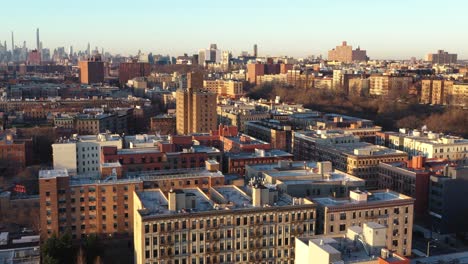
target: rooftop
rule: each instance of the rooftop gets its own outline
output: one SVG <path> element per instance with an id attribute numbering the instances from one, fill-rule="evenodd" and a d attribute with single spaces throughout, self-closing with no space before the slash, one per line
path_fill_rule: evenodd
<path id="1" fill-rule="evenodd" d="M 321 205 L 329 207 L 340 206 L 364 204 L 380 202 L 394 201 L 401 200 L 411 200 L 412 198 L 402 194 L 388 190 L 379 190 L 371 192 L 360 191 L 356 191 L 357 193 L 366 195 L 366 199 L 359 200 L 348 198 L 338 198 L 328 197 L 318 198 L 314 198 L 313 201 Z"/>
<path id="2" fill-rule="evenodd" d="M 241 159 L 250 158 L 271 157 L 292 157 L 293 155 L 285 151 L 276 149 L 271 149 L 273 150 L 257 150 L 254 152 L 241 152 L 239 153 L 227 152 L 223 154 L 230 159 Z"/>
<path id="3" fill-rule="evenodd" d="M 67 169 L 55 169 L 53 170 L 40 170 L 39 173 L 39 177 L 40 179 L 44 179 L 60 177 L 69 177 Z"/>
<path id="4" fill-rule="evenodd" d="M 142 216 L 146 216 L 155 217 L 173 214 L 198 213 L 216 210 L 231 210 L 254 209 L 252 202 L 252 198 L 250 194 L 252 190 L 250 186 L 240 187 L 232 185 L 225 185 L 223 186 L 211 187 L 206 195 L 200 188 L 191 188 L 174 190 L 177 194 L 185 193 L 185 197 L 189 199 L 195 198 L 194 202 L 186 202 L 187 208 L 171 212 L 168 208 L 168 197 L 159 189 L 146 190 L 137 193 L 145 209 L 139 211 Z M 302 199 L 298 200 L 286 194 L 279 193 L 274 204 L 261 206 L 263 207 L 278 206 L 290 206 L 302 204 L 308 204 L 312 205 L 313 203 L 306 199 Z M 274 188 L 269 191 L 276 191 Z"/>

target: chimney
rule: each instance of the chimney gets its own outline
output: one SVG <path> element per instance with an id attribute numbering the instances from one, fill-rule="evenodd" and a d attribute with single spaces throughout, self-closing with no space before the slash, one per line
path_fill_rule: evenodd
<path id="1" fill-rule="evenodd" d="M 186 195 L 184 191 L 180 190 L 175 190 L 171 189 L 168 194 L 168 209 L 171 211 L 177 211 L 186 208 Z"/>
<path id="2" fill-rule="evenodd" d="M 332 172 L 332 163 L 329 161 L 324 161 L 322 162 L 317 162 L 318 173 L 323 176 Z"/>
<path id="3" fill-rule="evenodd" d="M 177 195 L 173 189 L 171 189 L 168 194 L 168 209 L 171 211 L 176 211 L 177 197 L 176 197 Z"/>
<path id="4" fill-rule="evenodd" d="M 412 168 L 417 169 L 422 169 L 423 165 L 423 160 L 425 159 L 421 156 L 414 156 L 412 159 Z"/>
<path id="5" fill-rule="evenodd" d="M 255 207 L 260 207 L 266 204 L 271 204 L 271 201 L 275 200 L 276 197 L 270 197 L 270 190 L 264 186 L 262 185 L 254 185 L 252 188 L 252 205 Z"/>

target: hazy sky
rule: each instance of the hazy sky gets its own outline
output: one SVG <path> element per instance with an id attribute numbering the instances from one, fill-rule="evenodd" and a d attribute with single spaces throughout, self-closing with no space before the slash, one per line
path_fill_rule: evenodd
<path id="1" fill-rule="evenodd" d="M 35 48 L 35 29 L 39 26 L 44 47 L 52 48 L 73 45 L 74 50 L 85 50 L 88 42 L 113 53 L 134 54 L 140 49 L 144 52 L 177 55 L 184 53 L 193 54 L 199 49 L 208 47 L 210 43 L 217 43 L 219 49 L 232 51 L 235 55 L 244 50 L 251 52 L 254 43 L 258 44 L 260 55 L 283 55 L 300 56 L 326 54 L 328 50 L 346 40 L 348 44 L 366 49 L 371 59 L 422 57 L 427 53 L 442 49 L 459 54 L 460 59 L 468 58 L 468 22 L 467 18 L 468 0 L 309 0 L 164 0 L 25 0 L 19 1 L 3 0 L 1 4 L 0 27 L 0 41 L 6 40 L 9 49 L 11 45 L 10 31 L 14 30 L 16 46 L 26 40 L 28 47 Z"/>

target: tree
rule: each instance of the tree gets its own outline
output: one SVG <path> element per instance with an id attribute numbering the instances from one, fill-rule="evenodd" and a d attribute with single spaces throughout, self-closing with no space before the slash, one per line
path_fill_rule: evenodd
<path id="1" fill-rule="evenodd" d="M 43 259 L 49 261 L 46 263 L 66 263 L 73 259 L 74 251 L 72 247 L 71 234 L 68 232 L 57 238 L 56 234 L 52 234 L 52 236 L 45 241 L 41 248 L 42 254 Z"/>

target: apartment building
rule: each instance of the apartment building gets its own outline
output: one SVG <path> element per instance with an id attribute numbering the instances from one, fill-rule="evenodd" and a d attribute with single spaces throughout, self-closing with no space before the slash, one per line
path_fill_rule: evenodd
<path id="1" fill-rule="evenodd" d="M 369 79 L 370 79 L 369 88 L 369 94 L 372 96 L 389 96 L 393 92 L 398 92 L 408 90 L 412 84 L 412 77 L 402 76 L 378 75 L 371 75 Z"/>
<path id="2" fill-rule="evenodd" d="M 241 188 L 234 186 L 223 186 L 213 187 L 205 194 L 198 188 L 175 189 L 166 195 L 158 189 L 135 192 L 133 208 L 135 212 L 134 235 L 135 263 L 232 263 L 294 263 L 294 244 L 293 240 L 295 236 L 310 235 L 315 234 L 315 206 L 310 200 L 302 198 L 296 198 L 262 186 L 254 185 Z"/>
<path id="3" fill-rule="evenodd" d="M 238 153 L 241 152 L 253 152 L 257 149 L 270 150 L 272 145 L 268 142 L 263 141 L 253 137 L 244 134 L 240 134 L 235 136 L 229 135 L 220 137 L 224 152 Z"/>
<path id="4" fill-rule="evenodd" d="M 238 98 L 244 93 L 243 90 L 243 82 L 234 80 L 227 80 L 218 79 L 214 80 L 204 80 L 203 83 L 203 88 L 209 91 L 209 92 L 214 93 L 221 96 L 225 96 L 233 98 Z"/>
<path id="5" fill-rule="evenodd" d="M 449 95 L 454 83 L 453 81 L 443 80 L 421 80 L 421 93 L 420 102 L 425 104 L 429 104 L 444 105 L 448 104 Z"/>
<path id="6" fill-rule="evenodd" d="M 90 234 L 113 235 L 127 235 L 133 232 L 133 192 L 149 188 L 158 188 L 162 192 L 167 192 L 174 188 L 194 187 L 207 190 L 212 186 L 224 185 L 224 176 L 219 170 L 219 162 L 209 162 L 205 169 L 195 169 L 152 171 L 131 175 L 127 178 L 117 179 L 116 175 L 103 179 L 92 177 L 78 177 L 70 176 L 66 170 L 44 170 L 39 172 L 39 200 L 41 205 L 40 216 L 40 229 L 42 238 L 46 238 L 54 234 L 60 235 L 69 230 L 74 240 Z"/>
<path id="7" fill-rule="evenodd" d="M 442 50 L 438 50 L 437 53 L 431 53 L 427 54 L 426 59 L 426 61 L 430 62 L 434 64 L 456 64 L 457 62 L 457 54 L 451 54 L 446 51 Z"/>
<path id="8" fill-rule="evenodd" d="M 244 177 L 247 165 L 254 164 L 266 164 L 280 161 L 281 160 L 293 160 L 293 155 L 287 152 L 280 150 L 272 149 L 274 150 L 256 149 L 254 152 L 236 152 L 238 153 L 230 152 L 225 152 L 223 159 L 223 171 L 230 173 L 235 173 Z"/>
<path id="9" fill-rule="evenodd" d="M 376 143 L 383 146 L 386 146 L 393 149 L 402 150 L 408 153 L 410 157 L 415 156 L 422 156 L 431 159 L 433 158 L 446 159 L 463 164 L 468 164 L 468 140 L 460 137 L 441 134 L 428 131 L 401 129 L 397 132 L 386 132 L 378 133 Z"/>
<path id="10" fill-rule="evenodd" d="M 248 135 L 256 138 L 270 143 L 273 149 L 278 149 L 283 150 L 288 152 L 292 152 L 292 133 L 293 133 L 291 125 L 277 120 L 273 120 L 269 120 L 253 121 L 246 122 L 246 128 L 245 133 Z"/>
<path id="11" fill-rule="evenodd" d="M 277 189 L 281 191 L 289 194 L 295 197 L 303 197 L 307 198 L 332 196 L 337 197 L 342 197 L 347 196 L 350 190 L 361 188 L 365 187 L 365 181 L 359 178 L 337 170 L 333 170 L 331 162 L 327 161 L 322 162 L 281 160 L 276 163 L 249 164 L 244 166 L 246 171 L 245 176 L 246 180 L 250 180 L 255 179 L 260 180 L 266 184 L 271 184 L 276 185 Z"/>
<path id="12" fill-rule="evenodd" d="M 452 165 L 448 166 L 445 166 L 442 173 L 437 174 L 430 176 L 429 199 L 429 214 L 431 217 L 434 231 L 443 234 L 448 234 L 468 232 L 468 227 L 466 224 L 466 220 L 468 217 L 468 204 L 463 202 L 465 198 L 468 187 L 468 166 L 457 166 Z"/>
<path id="13" fill-rule="evenodd" d="M 115 134 L 100 134 L 96 135 L 89 135 L 77 136 L 70 139 L 63 139 L 52 145 L 53 157 L 53 163 L 54 169 L 66 169 L 71 175 L 80 174 L 84 174 L 95 175 L 99 174 L 101 159 L 101 147 L 108 146 L 114 146 L 118 149 L 122 149 L 122 140 L 120 136 Z"/>
<path id="14" fill-rule="evenodd" d="M 176 93 L 176 130 L 178 134 L 203 133 L 211 132 L 209 130 L 216 130 L 217 126 L 217 115 L 216 113 L 217 97 L 216 93 L 213 93 L 203 90 L 203 75 L 196 73 L 187 73 L 187 90 L 179 89 Z"/>
<path id="15" fill-rule="evenodd" d="M 343 134 L 335 133 L 328 133 L 326 131 L 316 130 L 318 131 L 298 132 L 294 132 L 294 155 L 296 159 L 302 160 L 331 161 L 334 168 L 366 180 L 366 187 L 372 189 L 378 188 L 378 164 L 381 162 L 393 162 L 406 160 L 408 156 L 405 152 L 363 142 L 359 142 L 359 138 L 348 133 Z"/>
<path id="16" fill-rule="evenodd" d="M 328 51 L 328 60 L 331 61 L 337 61 L 341 62 L 350 63 L 356 61 L 366 61 L 370 58 L 368 58 L 365 50 L 361 50 L 359 46 L 356 50 L 352 50 L 352 46 L 348 46 L 346 41 L 343 41 L 341 46 L 337 46 L 333 49 Z"/>
<path id="17" fill-rule="evenodd" d="M 449 93 L 448 97 L 448 101 L 450 105 L 462 106 L 464 107 L 468 106 L 468 83 L 454 83 L 450 92 Z"/>
<path id="18" fill-rule="evenodd" d="M 410 197 L 388 190 L 381 190 L 370 192 L 360 191 L 356 190 L 349 193 L 349 198 L 335 198 L 329 197 L 312 199 L 317 205 L 317 233 L 328 236 L 345 235 L 348 228 L 356 226 L 361 227 L 366 223 L 374 222 L 382 226 L 386 227 L 386 236 L 385 247 L 391 251 L 403 256 L 407 256 L 411 255 L 411 251 L 413 224 L 413 219 L 414 199 Z"/>
<path id="19" fill-rule="evenodd" d="M 245 126 L 246 122 L 267 119 L 271 118 L 271 114 L 267 112 L 263 111 L 254 110 L 236 109 L 227 109 L 225 110 L 220 108 L 219 107 L 217 112 L 220 123 L 233 126 L 237 126 L 240 132 L 244 132 L 246 128 Z"/>
<path id="20" fill-rule="evenodd" d="M 403 161 L 384 163 L 380 163 L 378 166 L 378 189 L 388 189 L 411 197 L 415 199 L 414 209 L 416 216 L 424 216 L 428 213 L 430 176 L 441 172 L 443 169 L 449 162 L 443 159 L 426 159 L 420 156 L 415 156 L 409 161 Z"/>
<path id="21" fill-rule="evenodd" d="M 102 148 L 102 156 L 101 163 L 113 163 L 117 162 L 121 165 L 123 173 L 155 171 L 173 169 L 198 168 L 204 166 L 206 160 L 215 160 L 221 163 L 222 159 L 222 153 L 217 149 L 212 147 L 198 146 L 194 146 L 184 149 L 181 151 L 165 151 L 158 147 L 144 148 L 119 149 L 114 146 L 107 146 Z"/>

